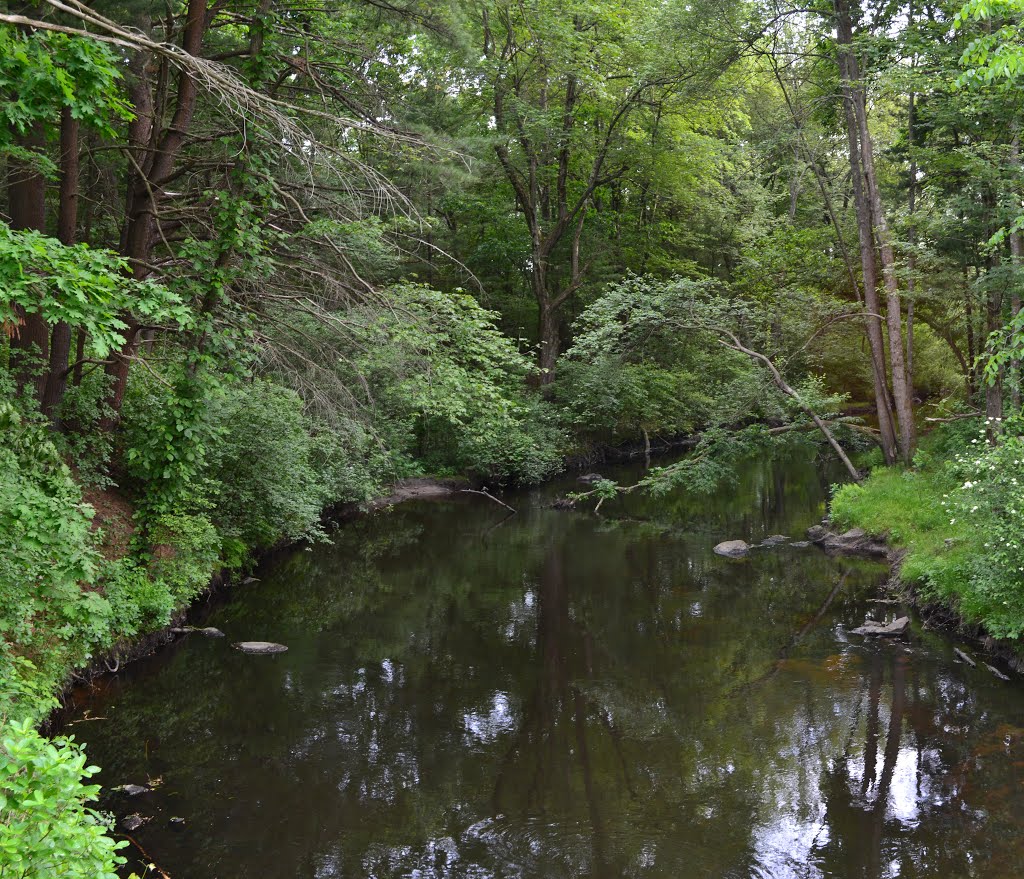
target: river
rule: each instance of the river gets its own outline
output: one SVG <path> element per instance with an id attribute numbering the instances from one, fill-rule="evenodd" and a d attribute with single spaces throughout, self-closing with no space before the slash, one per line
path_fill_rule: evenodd
<path id="1" fill-rule="evenodd" d="M 134 797 L 109 791 L 101 804 L 121 816 L 136 812 L 149 822 L 131 834 L 130 867 L 141 871 L 140 848 L 174 879 L 334 879 L 338 877 L 710 877 L 1010 877 L 1024 866 L 1024 687 L 954 661 L 951 640 L 919 624 L 903 642 L 867 640 L 850 632 L 869 613 L 893 616 L 900 608 L 872 603 L 888 573 L 883 564 L 827 556 L 814 547 L 759 548 L 743 561 L 719 558 L 711 550 L 720 540 L 784 534 L 796 539 L 824 514 L 829 482 L 840 476 L 806 450 L 752 463 L 714 496 L 629 497 L 603 506 L 600 513 L 552 511 L 549 500 L 574 487 L 572 480 L 506 496 L 516 515 L 477 495 L 417 502 L 367 516 L 338 530 L 333 544 L 293 551 L 262 566 L 258 583 L 236 588 L 201 617 L 228 634 L 227 641 L 193 636 L 82 693 L 65 729 L 84 742 L 105 786 L 150 783 L 154 790 Z M 241 638 L 282 642 L 287 654 L 246 656 L 228 646 Z M 636 468 L 611 472 L 628 480 Z"/>

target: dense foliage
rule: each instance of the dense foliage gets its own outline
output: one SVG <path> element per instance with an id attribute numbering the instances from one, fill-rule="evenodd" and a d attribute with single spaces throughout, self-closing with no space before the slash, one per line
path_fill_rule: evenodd
<path id="1" fill-rule="evenodd" d="M 910 545 L 903 572 L 1003 636 L 1024 634 L 1020 533 L 1022 289 L 1021 8 L 1020 0 L 805 6 L 754 0 L 420 3 L 177 0 L 157 11 L 140 4 L 43 2 L 0 17 L 0 160 L 6 181 L 0 235 L 0 723 L 41 718 L 71 671 L 171 621 L 223 569 L 238 571 L 281 542 L 328 539 L 324 510 L 374 498 L 402 477 L 464 474 L 492 487 L 545 480 L 569 457 L 597 460 L 608 447 L 700 435 L 692 456 L 629 485 L 596 484 L 594 502 L 622 490 L 719 485 L 737 459 L 785 436 L 823 440 L 859 480 L 845 450 L 873 443 L 886 468 L 836 494 L 834 514 Z M 981 433 L 949 432 L 917 449 L 922 413 L 988 418 Z M 37 745 L 22 725 L 5 761 L 18 779 Z M 71 822 L 88 838 L 103 820 L 84 810 Z M 3 853 L 31 831 L 7 820 Z M 46 760 L 78 760 L 65 745 Z"/>

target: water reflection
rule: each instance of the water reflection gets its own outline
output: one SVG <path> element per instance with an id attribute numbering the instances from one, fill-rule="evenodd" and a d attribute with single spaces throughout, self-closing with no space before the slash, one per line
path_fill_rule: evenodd
<path id="1" fill-rule="evenodd" d="M 153 794 L 109 806 L 154 816 L 137 837 L 163 869 L 176 876 L 355 877 L 1005 877 L 1020 868 L 1024 701 L 1018 688 L 949 662 L 948 644 L 918 631 L 908 645 L 867 642 L 853 634 L 884 571 L 876 565 L 828 559 L 815 550 L 779 547 L 733 563 L 710 553 L 718 539 L 800 533 L 821 516 L 829 473 L 801 459 L 753 465 L 734 488 L 711 500 L 677 494 L 661 500 L 630 498 L 600 518 L 547 511 L 541 495 L 523 496 L 515 518 L 473 501 L 407 507 L 347 528 L 335 545 L 281 560 L 248 594 L 215 611 L 210 621 L 234 637 L 262 637 L 290 644 L 286 655 L 254 658 L 231 652 L 220 642 L 195 641 L 116 680 L 90 707 L 111 720 L 77 726 L 108 784 L 162 778 Z M 165 822 L 170 815 L 185 815 L 188 829 L 175 834 Z"/>

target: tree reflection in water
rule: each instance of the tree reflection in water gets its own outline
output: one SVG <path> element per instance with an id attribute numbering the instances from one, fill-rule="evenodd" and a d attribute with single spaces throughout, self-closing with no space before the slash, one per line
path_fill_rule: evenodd
<path id="1" fill-rule="evenodd" d="M 714 497 L 625 498 L 602 508 L 603 517 L 549 511 L 541 494 L 520 497 L 516 517 L 475 499 L 404 507 L 342 530 L 335 545 L 295 554 L 261 571 L 262 580 L 208 619 L 232 637 L 264 637 L 290 645 L 280 657 L 248 658 L 201 639 L 128 672 L 86 706 L 109 721 L 76 725 L 108 785 L 160 776 L 164 783 L 142 802 L 106 801 L 116 811 L 143 809 L 158 818 L 138 831 L 141 843 L 170 875 L 298 877 L 772 877 L 1007 877 L 1021 867 L 1019 815 L 1024 803 L 1016 761 L 1024 759 L 1024 697 L 1016 686 L 950 663 L 948 643 L 919 631 L 908 645 L 866 641 L 846 633 L 861 622 L 884 568 L 783 546 L 734 563 L 710 552 L 722 538 L 797 534 L 821 517 L 830 475 L 800 459 L 752 464 L 736 485 Z M 165 822 L 170 813 L 187 818 L 187 832 L 174 833 Z"/>

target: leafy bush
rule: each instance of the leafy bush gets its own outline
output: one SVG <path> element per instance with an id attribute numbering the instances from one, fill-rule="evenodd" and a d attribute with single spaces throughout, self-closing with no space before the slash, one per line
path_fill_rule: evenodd
<path id="1" fill-rule="evenodd" d="M 250 383 L 236 385 L 215 402 L 210 418 L 217 441 L 210 446 L 204 475 L 208 481 L 214 516 L 222 536 L 240 540 L 250 548 L 268 547 L 283 539 L 294 540 L 321 535 L 320 518 L 323 508 L 337 497 L 342 479 L 330 454 L 335 451 L 324 436 L 313 438 L 311 421 L 304 414 L 302 402 L 296 393 L 266 380 L 258 379 Z"/>
<path id="2" fill-rule="evenodd" d="M 176 608 L 176 601 L 171 589 L 164 580 L 152 577 L 144 566 L 132 558 L 121 558 L 106 564 L 101 576 L 104 594 L 111 608 L 112 622 L 110 636 L 102 646 L 111 647 L 116 639 L 129 638 L 141 632 L 158 628 L 167 623 Z"/>
<path id="3" fill-rule="evenodd" d="M 81 663 L 88 657 L 90 646 L 109 626 L 110 607 L 101 594 L 81 590 L 81 584 L 95 582 L 100 558 L 94 547 L 90 525 L 92 510 L 82 502 L 81 493 L 42 426 L 25 419 L 10 402 L 0 400 L 0 432 L 5 438 L 0 450 L 0 667 L 18 680 L 27 675 L 46 681 L 48 688 L 61 679 L 69 663 Z M 24 700 L 28 693 L 41 694 L 30 682 L 16 687 L 10 677 L 0 693 L 0 717 L 17 705 L 20 713 L 35 715 L 50 707 L 50 694 L 27 705 Z"/>
<path id="4" fill-rule="evenodd" d="M 185 606 L 208 586 L 212 575 L 217 570 L 220 554 L 220 539 L 216 529 L 207 517 L 197 514 L 178 513 L 161 515 L 150 527 L 151 557 L 148 568 L 150 577 L 166 584 L 175 608 Z"/>
<path id="5" fill-rule="evenodd" d="M 425 286 L 406 283 L 388 289 L 392 310 L 371 309 L 355 315 L 357 350 L 352 352 L 349 381 L 352 386 L 364 383 L 373 401 L 372 428 L 392 451 L 395 464 L 414 471 L 413 461 L 434 472 L 468 472 L 509 481 L 536 481 L 559 469 L 563 437 L 537 401 L 530 399 L 526 381 L 534 367 L 495 326 L 497 315 L 482 308 L 472 297 L 462 292 L 442 293 Z"/>
<path id="6" fill-rule="evenodd" d="M 37 734 L 28 720 L 8 722 L 0 738 L 0 875 L 17 879 L 117 879 L 116 868 L 125 861 L 115 853 L 128 842 L 116 842 L 106 834 L 112 827 L 112 819 L 87 805 L 97 799 L 99 786 L 85 782 L 99 771 L 97 767 L 87 765 L 84 751 L 69 738 L 60 738 L 50 741 Z"/>
<path id="7" fill-rule="evenodd" d="M 726 424 L 745 420 L 762 412 L 767 396 L 760 376 L 744 356 L 723 350 L 710 326 L 729 323 L 744 307 L 725 298 L 725 290 L 719 282 L 678 278 L 666 281 L 632 276 L 610 286 L 577 319 L 575 341 L 560 363 L 554 394 L 576 436 L 584 442 L 635 439 L 645 433 L 671 436 L 690 433 L 712 424 Z"/>

